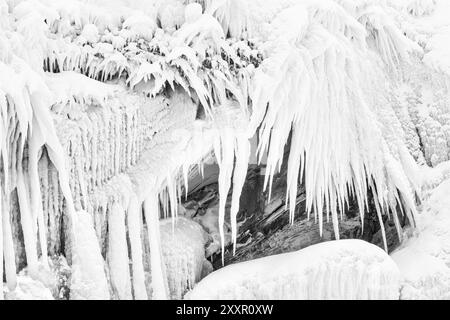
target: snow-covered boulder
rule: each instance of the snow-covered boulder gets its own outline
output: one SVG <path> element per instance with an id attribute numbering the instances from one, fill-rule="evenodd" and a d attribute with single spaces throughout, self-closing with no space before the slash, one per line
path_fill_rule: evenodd
<path id="1" fill-rule="evenodd" d="M 395 263 L 383 250 L 376 246 L 360 240 L 341 240 L 322 243 L 294 252 L 271 256 L 231 265 L 212 273 L 195 286 L 193 290 L 185 296 L 189 299 L 399 299 L 399 270 Z"/>

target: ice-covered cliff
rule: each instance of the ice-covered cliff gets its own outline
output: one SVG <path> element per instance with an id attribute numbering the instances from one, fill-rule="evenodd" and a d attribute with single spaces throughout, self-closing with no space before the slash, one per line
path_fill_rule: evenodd
<path id="1" fill-rule="evenodd" d="M 377 215 L 387 250 L 382 215 L 393 220 L 400 238 L 403 233 L 399 217 L 405 216 L 410 226 L 415 227 L 424 182 L 422 166 L 436 166 L 450 159 L 450 105 L 447 37 L 450 33 L 445 13 L 450 11 L 445 0 L 268 0 L 148 1 L 116 0 L 112 1 L 0 0 L 0 196 L 0 285 L 5 277 L 8 295 L 21 285 L 17 273 L 24 268 L 34 281 L 54 269 L 55 256 L 64 256 L 73 272 L 68 284 L 71 298 L 179 298 L 205 274 L 203 247 L 208 240 L 192 233 L 186 223 L 173 220 L 174 230 L 190 240 L 171 240 L 166 223 L 159 225 L 160 218 L 177 218 L 179 199 L 186 194 L 193 168 L 201 173 L 204 160 L 212 158 L 219 165 L 216 239 L 224 247 L 226 238 L 224 225 L 229 221 L 232 243 L 237 244 L 239 201 L 249 162 L 265 162 L 264 188 L 271 194 L 273 179 L 284 162 L 288 163 L 284 207 L 294 222 L 299 185 L 304 189 L 306 214 L 317 222 L 322 237 L 324 221 L 332 221 L 335 238 L 339 239 L 339 223 L 352 200 L 357 203 L 361 222 L 369 208 L 369 194 Z M 229 192 L 232 196 L 229 211 L 226 205 Z M 181 275 L 173 271 L 182 265 Z M 286 145 L 290 153 L 284 160 Z M 250 147 L 255 139 L 258 147 Z"/>

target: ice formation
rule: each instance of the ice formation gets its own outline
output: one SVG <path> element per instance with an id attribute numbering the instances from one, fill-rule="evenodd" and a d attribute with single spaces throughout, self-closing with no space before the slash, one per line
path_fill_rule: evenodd
<path id="1" fill-rule="evenodd" d="M 235 250 L 240 196 L 250 157 L 250 140 L 258 136 L 258 161 L 267 158 L 265 187 L 270 193 L 272 182 L 283 161 L 288 162 L 287 206 L 294 221 L 298 183 L 305 183 L 307 211 L 322 226 L 323 221 L 331 219 L 338 239 L 339 220 L 352 198 L 357 200 L 362 222 L 372 193 L 378 216 L 390 215 L 402 236 L 399 215 L 404 214 L 413 227 L 417 219 L 416 196 L 420 196 L 423 181 L 416 163 L 435 167 L 450 159 L 449 79 L 448 39 L 450 27 L 445 13 L 450 10 L 446 0 L 319 0 L 254 0 L 150 1 L 116 0 L 112 1 L 0 0 L 0 196 L 0 280 L 4 273 L 9 292 L 18 287 L 17 272 L 25 264 L 31 278 L 37 278 L 40 261 L 46 266 L 50 255 L 65 254 L 73 269 L 72 298 L 178 298 L 198 280 L 199 266 L 188 266 L 181 280 L 168 271 L 158 229 L 160 217 L 176 218 L 179 198 L 188 191 L 189 171 L 213 152 L 220 169 L 219 184 L 218 230 L 224 253 L 226 199 L 232 188 L 230 222 Z M 23 244 L 12 236 L 19 231 L 23 233 Z M 289 159 L 283 159 L 284 149 L 289 142 Z M 150 281 L 146 273 L 150 264 Z"/>
<path id="2" fill-rule="evenodd" d="M 450 299 L 450 275 L 449 238 L 450 217 L 449 204 L 450 184 L 449 175 L 450 171 L 449 163 L 447 162 L 438 167 L 433 168 L 433 172 L 427 174 L 427 177 L 430 181 L 426 184 L 431 191 L 424 204 L 422 213 L 418 216 L 420 225 L 418 229 L 411 233 L 399 249 L 392 253 L 392 257 L 399 267 L 402 274 L 402 281 L 400 299 Z M 437 188 L 433 186 L 437 184 Z"/>
<path id="3" fill-rule="evenodd" d="M 188 299 L 324 299 L 398 299 L 399 293 L 399 280 L 400 274 L 398 268 L 392 259 L 380 248 L 360 240 L 340 240 L 314 245 L 299 251 L 252 260 L 227 266 L 210 274 L 196 285 L 187 295 Z"/>
<path id="4" fill-rule="evenodd" d="M 72 270 L 70 290 L 71 299 L 78 300 L 82 299 L 91 300 L 110 299 L 110 291 L 105 272 L 105 263 L 102 257 L 93 226 L 92 219 L 87 212 L 77 212 L 73 221 L 74 238 L 72 244 Z"/>
<path id="5" fill-rule="evenodd" d="M 179 217 L 176 221 L 173 227 L 171 219 L 162 220 L 160 225 L 161 233 L 162 252 L 165 263 L 169 289 L 171 299 L 182 299 L 185 293 L 189 290 L 212 268 L 209 263 L 205 258 L 205 244 L 208 240 L 208 236 L 201 226 L 189 219 Z"/>

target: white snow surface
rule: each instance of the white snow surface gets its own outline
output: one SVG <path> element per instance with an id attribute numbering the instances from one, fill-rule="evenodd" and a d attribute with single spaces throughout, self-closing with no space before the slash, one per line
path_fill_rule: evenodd
<path id="1" fill-rule="evenodd" d="M 450 299 L 450 180 L 447 179 L 442 182 L 433 190 L 424 204 L 421 214 L 418 215 L 418 228 L 403 242 L 401 247 L 390 255 L 398 265 L 401 272 L 402 279 L 400 299 Z"/>
<path id="2" fill-rule="evenodd" d="M 40 260 L 37 273 L 31 276 L 27 268 L 22 269 L 17 276 L 16 281 L 16 286 L 12 291 L 5 286 L 5 290 L 4 295 L 6 300 L 54 300 L 57 293 L 58 277 L 52 270 L 48 269 L 48 265 L 46 265 Z"/>
<path id="3" fill-rule="evenodd" d="M 398 299 L 400 273 L 395 263 L 383 250 L 376 246 L 360 240 L 341 240 L 325 242 L 308 247 L 299 251 L 266 257 L 245 262 L 229 265 L 212 273 L 201 281 L 186 295 L 186 299 Z"/>
<path id="4" fill-rule="evenodd" d="M 50 289 L 45 286 L 41 281 L 32 279 L 30 276 L 17 276 L 17 286 L 14 291 L 5 293 L 5 299 L 8 300 L 55 300 L 51 293 Z"/>

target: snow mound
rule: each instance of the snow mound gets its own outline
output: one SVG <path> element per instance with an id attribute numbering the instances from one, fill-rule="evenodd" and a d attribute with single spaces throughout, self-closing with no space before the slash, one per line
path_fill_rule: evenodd
<path id="1" fill-rule="evenodd" d="M 327 242 L 311 246 L 296 252 L 288 253 L 266 257 L 242 263 L 231 265 L 212 273 L 199 283 L 185 298 L 192 299 L 398 299 L 399 293 L 399 270 L 390 257 L 382 250 L 376 246 L 360 240 L 342 240 Z"/>
<path id="2" fill-rule="evenodd" d="M 96 104 L 102 106 L 106 103 L 107 99 L 113 97 L 115 92 L 119 89 L 117 86 L 106 84 L 88 77 L 79 73 L 71 71 L 66 71 L 57 74 L 47 73 L 46 82 L 47 85 L 53 93 L 53 103 L 55 104 L 59 103 L 64 104 L 71 102 L 88 103 Z"/>
<path id="3" fill-rule="evenodd" d="M 8 288 L 5 286 L 4 296 L 6 300 L 53 300 L 57 295 L 58 280 L 57 275 L 52 268 L 51 268 L 41 260 L 39 263 L 36 274 L 31 275 L 28 268 L 26 267 L 20 271 L 16 278 L 16 284 L 14 289 Z"/>
<path id="4" fill-rule="evenodd" d="M 392 257 L 397 264 L 401 272 L 403 280 L 400 291 L 400 299 L 408 300 L 415 299 L 450 299 L 450 278 L 449 270 L 443 261 L 431 255 L 423 253 L 413 247 L 411 248 L 406 248 L 392 255 Z"/>
<path id="5" fill-rule="evenodd" d="M 450 204 L 450 178 L 441 183 L 432 193 L 425 204 L 422 212 L 418 217 L 418 229 L 415 234 L 404 242 L 401 248 L 394 252 L 391 256 L 398 266 L 402 274 L 401 295 L 401 299 L 450 299 Z"/>
<path id="6" fill-rule="evenodd" d="M 5 295 L 6 300 L 54 300 L 54 299 L 49 288 L 47 288 L 42 282 L 33 279 L 29 276 L 22 275 L 17 277 L 17 286 L 15 290 L 10 292 L 6 292 Z"/>

